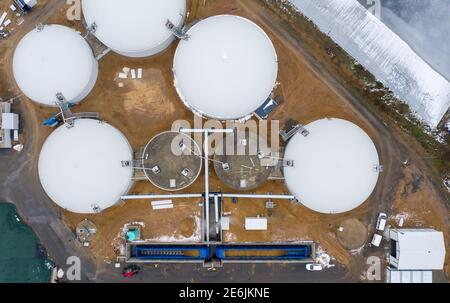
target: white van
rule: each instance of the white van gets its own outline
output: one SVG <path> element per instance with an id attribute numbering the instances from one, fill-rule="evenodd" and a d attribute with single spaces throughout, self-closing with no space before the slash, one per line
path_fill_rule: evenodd
<path id="1" fill-rule="evenodd" d="M 382 236 L 378 234 L 374 234 L 374 235 L 370 244 L 371 244 L 371 246 L 379 247 L 381 243 L 382 239 Z"/>
<path id="2" fill-rule="evenodd" d="M 384 231 L 386 226 L 387 220 L 387 215 L 384 213 L 380 213 L 378 217 L 377 222 L 376 229 L 380 231 Z"/>

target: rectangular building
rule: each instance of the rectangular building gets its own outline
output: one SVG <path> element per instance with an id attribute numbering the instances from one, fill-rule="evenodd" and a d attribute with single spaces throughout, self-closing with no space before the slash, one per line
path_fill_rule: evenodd
<path id="1" fill-rule="evenodd" d="M 389 267 L 399 270 L 442 270 L 444 265 L 446 250 L 443 233 L 432 229 L 391 229 L 389 234 L 391 247 L 389 261 Z"/>
<path id="2" fill-rule="evenodd" d="M 19 126 L 19 115 L 11 113 L 11 104 L 6 102 L 0 102 L 0 148 L 11 148 L 13 145 L 14 138 L 16 138 L 18 134 Z"/>

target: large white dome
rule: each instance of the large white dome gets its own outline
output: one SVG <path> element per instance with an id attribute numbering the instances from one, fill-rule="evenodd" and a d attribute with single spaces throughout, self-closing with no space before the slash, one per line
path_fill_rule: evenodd
<path id="1" fill-rule="evenodd" d="M 41 184 L 50 198 L 61 207 L 75 213 L 96 213 L 95 207 L 105 210 L 119 201 L 121 196 L 127 193 L 132 184 L 132 166 L 123 166 L 122 161 L 133 161 L 133 151 L 124 135 L 115 128 L 104 122 L 90 119 L 76 120 L 72 129 L 62 125 L 52 133 L 45 142 L 40 153 L 38 167 Z"/>
<path id="2" fill-rule="evenodd" d="M 298 132 L 287 144 L 284 159 L 293 161 L 294 167 L 285 166 L 284 171 L 287 186 L 293 195 L 305 206 L 315 211 L 323 213 L 340 213 L 352 210 L 366 201 L 376 186 L 379 175 L 379 159 L 376 147 L 369 136 L 361 128 L 350 122 L 339 119 L 323 119 L 304 126 L 310 133 L 306 138 Z"/>
<path id="3" fill-rule="evenodd" d="M 175 26 L 179 27 L 183 25 L 186 12 L 186 0 L 87 0 L 83 0 L 82 5 L 84 17 L 88 26 L 95 23 L 97 27 L 94 35 L 107 46 L 116 52 L 125 56 L 134 57 L 144 57 L 153 55 L 162 51 L 168 47 L 174 40 L 173 33 L 165 26 L 169 19 Z"/>
<path id="4" fill-rule="evenodd" d="M 85 98 L 94 87 L 98 74 L 98 64 L 88 43 L 74 29 L 59 25 L 45 25 L 42 30 L 35 29 L 25 35 L 16 47 L 13 60 L 13 71 L 16 82 L 24 94 L 33 101 L 49 106 L 56 106 L 56 93 L 62 93 L 68 102 L 76 103 Z"/>
<path id="5" fill-rule="evenodd" d="M 174 68 L 175 86 L 182 101 L 190 108 L 199 114 L 212 118 L 223 120 L 231 120 L 243 118 L 251 114 L 261 106 L 270 95 L 276 83 L 278 69 L 277 54 L 271 41 L 264 31 L 254 23 L 242 17 L 229 15 L 220 15 L 205 19 L 196 24 L 188 30 L 189 39 L 180 41 L 174 59 Z"/>

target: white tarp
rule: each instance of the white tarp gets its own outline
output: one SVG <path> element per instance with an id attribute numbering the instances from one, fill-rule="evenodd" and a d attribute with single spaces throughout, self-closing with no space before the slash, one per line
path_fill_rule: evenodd
<path id="1" fill-rule="evenodd" d="M 295 7 L 304 15 L 315 23 L 321 31 L 328 35 L 368 70 L 381 82 L 390 89 L 402 100 L 409 104 L 410 108 L 419 118 L 432 127 L 436 127 L 450 106 L 450 83 L 432 68 L 420 57 L 399 37 L 355 0 L 290 0 Z"/>

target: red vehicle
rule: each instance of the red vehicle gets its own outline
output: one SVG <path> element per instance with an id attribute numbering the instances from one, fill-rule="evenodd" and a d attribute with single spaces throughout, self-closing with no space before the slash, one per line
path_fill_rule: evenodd
<path id="1" fill-rule="evenodd" d="M 139 267 L 135 265 L 132 265 L 125 268 L 122 274 L 123 277 L 129 278 L 134 276 L 139 273 L 140 269 Z"/>

